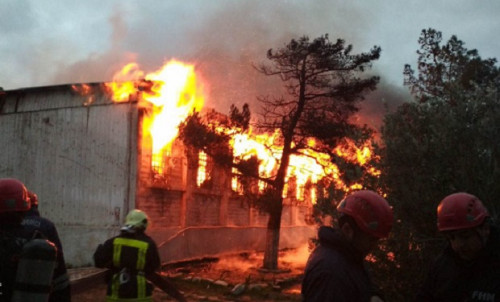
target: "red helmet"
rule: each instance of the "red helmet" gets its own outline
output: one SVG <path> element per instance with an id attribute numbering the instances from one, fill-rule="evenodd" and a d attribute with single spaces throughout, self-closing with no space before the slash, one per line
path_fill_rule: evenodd
<path id="1" fill-rule="evenodd" d="M 31 207 L 27 189 L 22 182 L 16 179 L 10 178 L 0 178 L 0 213 L 11 212 L 24 211 L 28 211 Z"/>
<path id="2" fill-rule="evenodd" d="M 31 206 L 38 206 L 38 199 L 37 194 L 31 191 L 28 191 L 28 194 L 30 201 Z"/>
<path id="3" fill-rule="evenodd" d="M 337 211 L 352 217 L 361 230 L 377 238 L 383 238 L 388 236 L 392 227 L 393 219 L 393 214 L 392 209 L 386 200 L 375 192 L 367 190 L 361 190 L 348 195 L 345 199 L 341 201 L 337 207 Z"/>
<path id="4" fill-rule="evenodd" d="M 466 193 L 460 192 L 462 193 L 456 193 L 449 195 L 442 200 L 437 209 L 437 225 L 439 231 L 448 231 L 471 228 L 481 225 L 489 215 L 487 210 L 482 203 L 476 196 Z"/>

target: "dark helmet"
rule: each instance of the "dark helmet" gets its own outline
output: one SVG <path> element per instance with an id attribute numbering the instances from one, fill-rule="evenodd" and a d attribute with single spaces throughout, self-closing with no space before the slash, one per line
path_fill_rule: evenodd
<path id="1" fill-rule="evenodd" d="M 22 182 L 16 179 L 10 178 L 0 178 L 0 213 L 13 212 L 22 212 L 27 211 L 31 208 L 30 200 L 28 195 L 28 191 L 25 186 Z"/>
<path id="2" fill-rule="evenodd" d="M 392 209 L 386 200 L 375 192 L 368 190 L 361 190 L 351 194 L 341 201 L 337 207 L 337 211 L 352 217 L 361 230 L 377 238 L 383 238 L 388 236 L 393 224 L 393 214 Z"/>

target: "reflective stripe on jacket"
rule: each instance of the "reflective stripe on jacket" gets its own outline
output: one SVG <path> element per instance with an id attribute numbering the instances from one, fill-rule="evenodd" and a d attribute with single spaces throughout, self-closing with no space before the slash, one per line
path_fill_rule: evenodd
<path id="1" fill-rule="evenodd" d="M 108 277 L 107 301 L 134 301 L 139 302 L 148 301 L 152 301 L 153 285 L 146 279 L 146 275 L 153 273 L 160 268 L 160 261 L 159 256 L 155 242 L 148 236 L 143 233 L 131 234 L 123 233 L 118 236 L 112 238 L 108 240 L 103 244 L 99 246 L 94 254 L 94 259 L 96 267 L 102 267 L 109 268 L 111 273 Z"/>
<path id="2" fill-rule="evenodd" d="M 137 272 L 133 273 L 125 268 L 113 275 L 111 287 L 111 294 L 110 298 L 114 300 L 119 298 L 119 292 L 120 286 L 125 285 L 133 281 L 129 279 L 134 277 L 137 291 L 137 298 L 132 301 L 145 301 L 146 296 L 146 288 L 147 282 L 144 273 L 146 258 L 146 254 L 149 244 L 146 242 L 134 239 L 118 237 L 113 240 L 113 265 L 116 269 L 122 267 L 122 251 L 123 247 L 131 247 L 137 249 L 136 265 L 133 269 Z"/>

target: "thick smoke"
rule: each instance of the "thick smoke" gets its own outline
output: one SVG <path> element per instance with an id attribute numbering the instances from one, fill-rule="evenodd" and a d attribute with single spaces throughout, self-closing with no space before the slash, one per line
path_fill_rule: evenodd
<path id="1" fill-rule="evenodd" d="M 307 35 L 312 39 L 328 33 L 331 40 L 341 38 L 354 46 L 353 53 L 365 52 L 380 42 L 371 37 L 368 30 L 378 22 L 365 7 L 334 0 L 306 1 L 249 1 L 239 2 L 222 0 L 212 4 L 205 2 L 195 5 L 174 5 L 167 1 L 159 5 L 114 4 L 111 15 L 107 20 L 110 27 L 106 44 L 96 40 L 104 34 L 96 35 L 94 50 L 81 59 L 74 61 L 57 60 L 56 56 L 68 55 L 68 49 L 77 48 L 78 44 L 71 41 L 61 44 L 65 52 L 49 49 L 42 51 L 44 59 L 37 59 L 44 73 L 38 72 L 40 85 L 67 84 L 111 81 L 114 73 L 130 62 L 137 62 L 144 73 L 155 72 L 167 61 L 173 58 L 195 64 L 197 72 L 201 77 L 207 97 L 206 106 L 228 114 L 230 105 L 248 103 L 254 116 L 259 112 L 258 96 L 283 94 L 283 86 L 278 77 L 265 77 L 253 67 L 266 62 L 265 54 L 269 48 L 280 48 L 292 39 Z M 382 77 L 381 89 L 367 96 L 358 117 L 358 121 L 378 128 L 385 110 L 384 104 L 390 106 L 398 102 L 403 94 L 393 89 L 390 84 L 384 84 L 385 75 L 378 73 Z M 90 21 L 86 26 L 93 29 Z M 101 33 L 105 28 L 97 28 Z M 385 51 L 382 46 L 382 58 Z M 352 20 L 357 20 L 354 27 Z"/>
<path id="2" fill-rule="evenodd" d="M 284 1 L 276 2 L 250 1 L 242 2 L 226 1 L 222 7 L 213 7 L 207 4 L 199 7 L 200 13 L 193 9 L 180 10 L 176 18 L 161 18 L 160 11 L 165 11 L 168 7 L 141 8 L 140 13 L 133 7 L 116 7 L 113 15 L 108 19 L 112 27 L 109 47 L 101 52 L 91 54 L 87 58 L 67 66 L 63 66 L 56 72 L 51 81 L 57 83 L 72 83 L 110 81 L 113 74 L 128 62 L 136 61 L 146 73 L 156 71 L 168 60 L 174 58 L 194 64 L 203 81 L 207 95 L 207 106 L 227 114 L 231 104 L 241 105 L 248 102 L 254 115 L 259 112 L 259 107 L 256 101 L 257 96 L 281 94 L 282 84 L 279 79 L 267 77 L 257 72 L 253 66 L 266 62 L 265 55 L 268 49 L 282 47 L 292 39 L 307 35 L 312 39 L 324 34 L 329 33 L 331 41 L 341 37 L 354 46 L 354 53 L 368 51 L 378 41 L 372 41 L 358 30 L 366 26 L 365 21 L 369 15 L 365 10 L 352 4 L 348 6 L 340 2 L 325 0 L 307 4 L 300 1 Z M 353 27 L 351 21 L 357 19 L 357 26 Z"/>

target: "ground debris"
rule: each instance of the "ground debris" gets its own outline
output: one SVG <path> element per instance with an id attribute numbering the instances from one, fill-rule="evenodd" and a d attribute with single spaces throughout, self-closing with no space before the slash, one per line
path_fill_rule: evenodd
<path id="1" fill-rule="evenodd" d="M 304 265 L 293 265 L 288 262 L 282 262 L 279 270 L 268 271 L 260 269 L 259 266 L 262 262 L 262 255 L 244 254 L 243 255 L 227 256 L 219 258 L 211 258 L 205 261 L 201 260 L 166 266 L 162 268 L 162 274 L 175 284 L 177 288 L 181 291 L 189 302 L 227 302 L 260 301 L 266 302 L 277 301 L 301 301 L 300 292 L 300 287 L 303 273 Z M 105 297 L 106 285 L 102 283 L 89 290 L 72 296 L 72 302 L 93 302 Z M 175 300 L 157 288 L 153 293 L 153 302 Z"/>

